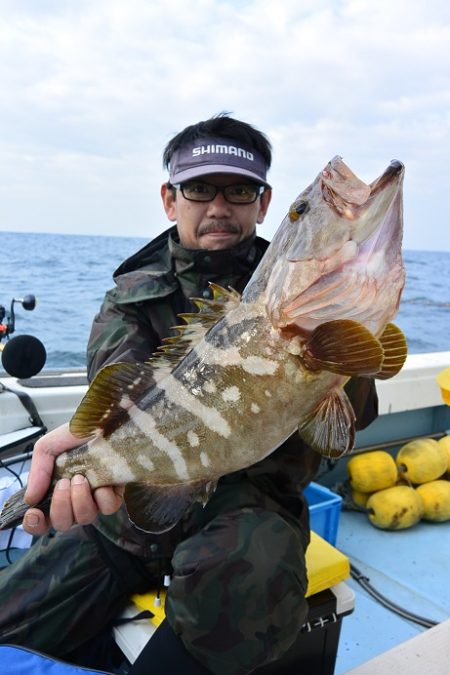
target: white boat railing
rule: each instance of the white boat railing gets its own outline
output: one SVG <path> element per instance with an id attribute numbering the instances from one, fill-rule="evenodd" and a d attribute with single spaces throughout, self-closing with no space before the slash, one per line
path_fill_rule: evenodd
<path id="1" fill-rule="evenodd" d="M 405 438 L 442 432 L 450 428 L 450 407 L 444 405 L 436 379 L 437 374 L 450 365 L 450 351 L 408 355 L 405 365 L 398 375 L 389 380 L 376 382 L 379 399 L 379 418 L 366 430 L 357 434 L 357 447 L 365 447 L 387 441 L 391 438 Z M 69 420 L 86 391 L 87 385 L 80 384 L 80 375 L 84 375 L 83 371 L 63 370 L 44 371 L 29 381 L 20 381 L 0 374 L 0 435 L 30 426 L 28 414 L 15 394 L 1 388 L 2 384 L 11 390 L 19 390 L 28 394 L 32 399 L 46 427 L 51 429 Z M 59 382 L 60 386 L 55 386 Z"/>

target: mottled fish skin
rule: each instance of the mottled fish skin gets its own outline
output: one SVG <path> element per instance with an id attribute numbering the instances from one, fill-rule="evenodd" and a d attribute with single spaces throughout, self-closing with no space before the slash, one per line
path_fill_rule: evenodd
<path id="1" fill-rule="evenodd" d="M 168 339 L 161 355 L 149 364 L 108 366 L 99 373 L 70 423 L 73 434 L 92 437 L 86 444 L 58 456 L 53 480 L 82 473 L 94 488 L 104 485 L 126 485 L 125 502 L 131 518 L 140 528 L 157 532 L 173 527 L 193 500 L 206 501 L 218 478 L 261 461 L 297 429 L 304 440 L 325 456 L 338 456 L 351 450 L 354 438 L 354 412 L 342 388 L 352 375 L 386 378 L 398 373 L 406 357 L 406 343 L 401 332 L 390 323 L 396 312 L 405 278 L 401 255 L 403 164 L 394 161 L 372 185 L 363 184 L 337 156 L 294 202 L 241 298 L 234 292 L 214 287 L 215 301 L 201 303 L 199 316 L 184 315 L 188 326 L 180 329 L 179 340 Z M 7 504 L 0 517 L 0 529 L 9 526 L 18 511 L 19 497 Z M 184 353 L 177 364 L 174 358 L 178 349 Z"/>
<path id="2" fill-rule="evenodd" d="M 145 481 L 165 485 L 181 482 L 210 481 L 259 461 L 281 444 L 299 425 L 299 409 L 308 414 L 315 403 L 305 401 L 305 383 L 309 380 L 312 387 L 326 391 L 338 377 L 329 373 L 328 383 L 317 382 L 317 376 L 299 367 L 298 357 L 279 347 L 280 338 L 263 313 L 264 306 L 242 304 L 215 325 L 175 370 L 136 402 L 124 396 L 127 419 L 108 439 L 98 438 L 88 443 L 89 451 L 75 460 L 74 453 L 65 453 L 57 459 L 59 476 L 84 472 L 93 488 L 103 484 Z M 261 427 L 267 419 L 278 421 L 267 425 L 262 436 Z"/>

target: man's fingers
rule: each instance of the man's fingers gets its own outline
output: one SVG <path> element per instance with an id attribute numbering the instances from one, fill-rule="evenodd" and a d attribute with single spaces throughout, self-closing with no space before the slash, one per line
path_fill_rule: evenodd
<path id="1" fill-rule="evenodd" d="M 27 511 L 24 518 L 24 529 L 29 533 L 37 536 L 46 533 L 50 527 L 60 531 L 67 531 L 75 524 L 86 525 L 92 523 L 100 512 L 106 515 L 114 513 L 121 507 L 124 487 L 103 487 L 96 489 L 93 494 L 86 478 L 81 475 L 76 475 L 71 479 L 61 479 L 56 484 L 52 499 L 48 518 L 38 509 L 32 508 Z"/>
<path id="2" fill-rule="evenodd" d="M 50 509 L 50 519 L 54 528 L 59 531 L 68 531 L 76 522 L 82 525 L 91 523 L 96 518 L 97 512 L 97 507 L 94 501 L 89 484 L 86 478 L 80 475 L 76 475 L 70 480 L 65 478 L 60 480 L 56 483 Z"/>
<path id="3" fill-rule="evenodd" d="M 81 475 L 75 475 L 72 480 L 62 479 L 56 483 L 50 510 L 50 519 L 54 528 L 60 531 L 66 531 L 74 524 L 86 525 L 92 523 L 100 511 L 105 514 L 111 514 L 118 510 L 122 501 L 121 492 L 116 493 L 115 489 L 111 487 L 98 488 L 93 495 L 87 479 Z"/>
<path id="4" fill-rule="evenodd" d="M 69 479 L 63 478 L 56 483 L 54 492 L 52 498 L 50 509 L 50 520 L 54 528 L 59 531 L 67 531 L 73 524 L 74 520 L 71 497 L 71 484 Z"/>
<path id="5" fill-rule="evenodd" d="M 37 441 L 34 447 L 31 466 L 30 470 L 25 498 L 26 503 L 33 505 L 39 503 L 44 497 L 50 485 L 56 457 L 64 451 L 83 444 L 83 440 L 76 437 L 70 432 L 68 423 L 54 429 Z"/>
<path id="6" fill-rule="evenodd" d="M 50 484 L 54 466 L 54 457 L 48 454 L 44 448 L 40 449 L 35 447 L 33 451 L 32 462 L 28 478 L 26 491 L 24 496 L 24 500 L 27 504 L 34 505 L 38 503 L 43 499 Z"/>
<path id="7" fill-rule="evenodd" d="M 92 523 L 96 518 L 98 511 L 97 505 L 94 499 L 89 483 L 85 477 L 81 475 L 75 475 L 71 481 L 71 498 L 74 521 L 81 525 L 86 525 Z"/>
<path id="8" fill-rule="evenodd" d="M 43 512 L 37 509 L 32 508 L 27 511 L 24 517 L 23 523 L 23 527 L 25 531 L 34 536 L 40 536 L 44 534 L 49 530 L 50 526 Z"/>
<path id="9" fill-rule="evenodd" d="M 105 515 L 110 515 L 116 512 L 121 506 L 123 500 L 124 486 L 118 486 L 116 487 L 101 487 L 96 489 L 94 493 L 94 497 L 98 508 L 101 513 Z"/>

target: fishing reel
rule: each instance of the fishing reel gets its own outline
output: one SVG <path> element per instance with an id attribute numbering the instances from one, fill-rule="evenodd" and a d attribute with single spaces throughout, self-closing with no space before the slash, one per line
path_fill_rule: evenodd
<path id="1" fill-rule="evenodd" d="M 12 298 L 9 312 L 8 314 L 4 306 L 0 305 L 0 345 L 1 361 L 4 369 L 9 375 L 19 378 L 28 378 L 37 374 L 44 366 L 46 359 L 46 351 L 44 346 L 40 340 L 30 335 L 22 335 L 14 337 L 10 340 L 10 336 L 15 330 L 15 314 L 14 307 L 15 303 L 20 303 L 25 310 L 32 311 L 36 305 L 36 299 L 34 295 L 29 294 L 20 299 Z M 6 343 L 2 344 L 3 339 L 6 339 Z"/>

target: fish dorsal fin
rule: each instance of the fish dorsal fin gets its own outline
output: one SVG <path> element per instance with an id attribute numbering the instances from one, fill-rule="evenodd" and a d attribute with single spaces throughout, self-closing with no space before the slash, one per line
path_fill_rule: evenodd
<path id="1" fill-rule="evenodd" d="M 165 485 L 157 486 L 145 483 L 130 483 L 125 486 L 124 500 L 130 520 L 139 528 L 145 531 L 157 534 L 170 530 L 182 517 L 189 506 L 196 501 L 206 503 L 215 487 L 214 483 L 196 482 L 169 486 Z"/>
<path id="2" fill-rule="evenodd" d="M 346 393 L 340 388 L 329 390 L 327 395 L 319 404 L 299 429 L 299 433 L 302 439 L 323 456 L 330 457 L 339 457 L 347 453 L 353 448 L 355 436 L 355 414 Z"/>
<path id="3" fill-rule="evenodd" d="M 155 368 L 151 362 L 138 364 L 126 363 L 109 364 L 100 370 L 91 384 L 70 422 L 70 431 L 76 436 L 82 438 L 101 432 L 106 438 L 121 424 L 131 404 L 169 372 L 165 367 Z"/>
<path id="4" fill-rule="evenodd" d="M 186 323 L 175 328 L 178 332 L 178 336 L 165 338 L 163 343 L 147 362 L 138 364 L 119 363 L 106 366 L 99 371 L 70 421 L 70 430 L 75 436 L 82 438 L 100 433 L 107 438 L 122 423 L 131 404 L 158 382 L 168 375 L 185 356 L 203 337 L 209 328 L 240 303 L 240 294 L 232 289 L 226 289 L 214 283 L 209 283 L 213 295 L 212 299 L 193 298 L 192 302 L 199 308 L 198 312 L 179 315 Z"/>
<path id="5" fill-rule="evenodd" d="M 375 377 L 382 380 L 391 378 L 399 372 L 403 366 L 407 355 L 407 342 L 402 330 L 392 323 L 388 323 L 379 339 L 381 343 L 384 353 L 383 363 L 380 371 L 376 373 Z"/>
<path id="6" fill-rule="evenodd" d="M 361 324 L 352 320 L 345 319 L 326 322 L 317 327 L 312 333 L 308 340 L 302 359 L 305 366 L 312 370 L 324 370 L 348 376 L 360 375 L 373 376 L 381 370 L 384 356 L 383 348 L 379 340 L 366 328 Z"/>
<path id="7" fill-rule="evenodd" d="M 190 299 L 197 308 L 199 312 L 183 313 L 178 315 L 186 323 L 172 328 L 179 333 L 172 337 L 164 338 L 161 345 L 153 356 L 151 362 L 156 359 L 168 364 L 173 368 L 190 350 L 198 344 L 210 328 L 220 320 L 225 314 L 239 305 L 241 297 L 239 293 L 233 289 L 226 289 L 210 281 L 209 286 L 213 294 L 213 299 L 207 299 L 194 297 Z"/>

